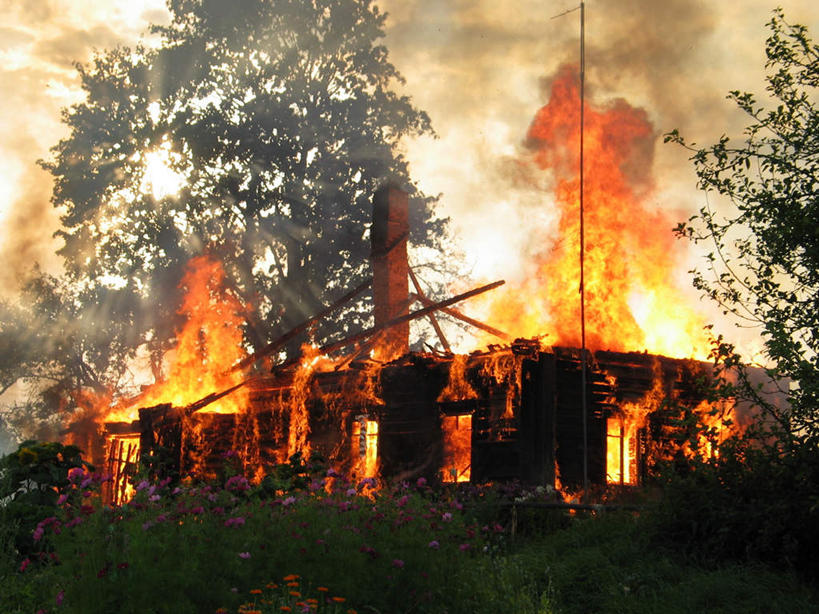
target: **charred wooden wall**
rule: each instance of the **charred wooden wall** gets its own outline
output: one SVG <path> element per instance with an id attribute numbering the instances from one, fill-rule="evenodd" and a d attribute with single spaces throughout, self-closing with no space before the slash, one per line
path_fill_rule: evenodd
<path id="1" fill-rule="evenodd" d="M 556 347 L 552 351 L 492 352 L 467 357 L 466 378 L 474 392 L 469 398 L 440 400 L 449 379 L 453 360 L 424 354 L 412 354 L 380 368 L 353 368 L 314 374 L 305 392 L 309 420 L 311 449 L 343 471 L 355 465 L 352 422 L 364 416 L 379 422 L 378 453 L 382 477 L 406 479 L 421 476 L 440 481 L 443 455 L 442 419 L 447 415 L 471 415 L 471 480 L 477 482 L 513 479 L 535 484 L 554 484 L 557 471 L 562 485 L 579 488 L 583 481 L 584 447 L 580 351 Z M 201 413 L 188 416 L 167 404 L 140 410 L 142 460 L 152 471 L 178 475 L 195 469 L 207 477 L 217 474 L 227 453 L 238 453 L 248 474 L 285 462 L 294 391 L 292 378 L 259 378 L 251 386 L 249 410 L 235 416 Z M 704 364 L 637 353 L 596 352 L 589 361 L 586 380 L 587 414 L 586 432 L 588 475 L 592 483 L 606 482 L 606 419 L 624 402 L 639 402 L 654 388 L 675 402 L 656 406 L 641 440 L 643 462 L 650 446 L 671 445 L 683 436 L 675 425 L 682 407 L 693 407 L 703 399 L 697 382 L 710 373 Z"/>

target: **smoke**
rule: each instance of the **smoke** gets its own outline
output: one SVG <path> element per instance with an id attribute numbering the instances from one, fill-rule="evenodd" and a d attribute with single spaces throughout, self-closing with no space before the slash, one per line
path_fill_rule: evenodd
<path id="1" fill-rule="evenodd" d="M 579 64 L 579 3 L 524 0 L 502 3 L 486 0 L 389 0 L 380 3 L 389 14 L 386 43 L 392 60 L 407 79 L 406 90 L 429 115 L 440 138 L 418 140 L 406 145 L 413 175 L 426 192 L 441 193 L 442 212 L 450 217 L 474 279 L 503 278 L 514 283 L 535 274 L 533 257 L 558 240 L 556 207 L 548 190 L 552 177 L 527 165 L 526 132 L 538 109 L 547 102 L 550 82 L 562 64 Z M 599 105 L 616 105 L 618 98 L 645 112 L 655 134 L 640 156 L 634 154 L 628 177 L 638 181 L 649 206 L 665 212 L 672 223 L 686 219 L 703 204 L 687 153 L 680 147 L 661 144 L 661 135 L 676 128 L 689 139 L 703 144 L 717 141 L 722 133 L 739 135 L 746 119 L 724 98 L 730 89 L 763 91 L 764 42 L 773 6 L 761 0 L 733 3 L 715 3 L 696 0 L 623 0 L 616 2 L 589 0 L 585 4 L 587 97 Z M 819 9 L 807 0 L 784 2 L 785 15 L 792 21 L 806 24 L 814 37 L 819 36 Z M 695 303 L 698 299 L 686 271 L 702 263 L 702 255 L 691 249 L 679 270 L 670 273 Z"/>
<path id="2" fill-rule="evenodd" d="M 60 120 L 60 110 L 81 100 L 79 83 L 73 63 L 89 61 L 94 50 L 134 44 L 149 22 L 161 22 L 165 15 L 162 0 L 141 3 L 101 3 L 90 0 L 33 0 L 23 3 L 16 0 L 0 0 L 0 10 L 4 23 L 0 31 L 0 140 L 0 254 L 4 265 L 0 272 L 0 297 L 10 298 L 17 292 L 20 281 L 36 262 L 49 273 L 58 271 L 61 263 L 55 253 L 61 244 L 52 236 L 59 226 L 59 214 L 50 203 L 52 178 L 37 165 L 37 160 L 48 157 L 50 148 L 68 133 Z"/>

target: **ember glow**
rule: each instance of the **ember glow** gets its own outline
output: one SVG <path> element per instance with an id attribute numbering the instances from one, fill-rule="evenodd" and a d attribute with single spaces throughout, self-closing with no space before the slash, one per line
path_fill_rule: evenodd
<path id="1" fill-rule="evenodd" d="M 604 107 L 586 101 L 584 150 L 585 286 L 587 346 L 591 349 L 608 349 L 618 351 L 646 351 L 676 357 L 707 357 L 709 345 L 703 322 L 671 281 L 680 268 L 672 230 L 676 218 L 651 206 L 652 180 L 648 173 L 655 133 L 644 112 L 621 100 Z M 559 211 L 558 239 L 550 243 L 544 235 L 544 249 L 537 254 L 537 274 L 524 281 L 521 287 L 492 297 L 490 324 L 524 337 L 546 334 L 549 344 L 580 347 L 580 301 L 579 120 L 580 111 L 579 82 L 576 68 L 564 66 L 552 81 L 550 102 L 540 109 L 528 130 L 527 142 L 532 154 L 530 163 L 551 178 L 554 205 Z"/>

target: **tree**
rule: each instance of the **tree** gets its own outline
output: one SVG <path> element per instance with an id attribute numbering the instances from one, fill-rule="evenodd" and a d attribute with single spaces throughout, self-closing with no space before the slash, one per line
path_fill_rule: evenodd
<path id="1" fill-rule="evenodd" d="M 749 394 L 774 420 L 779 444 L 786 446 L 808 442 L 819 443 L 819 199 L 819 117 L 816 106 L 819 77 L 819 47 L 810 40 L 805 26 L 789 24 L 778 8 L 768 24 L 770 34 L 766 43 L 767 92 L 774 106 L 765 106 L 752 94 L 732 90 L 729 97 L 751 119 L 739 146 L 723 135 L 715 145 L 702 148 L 687 142 L 675 131 L 665 137 L 691 150 L 700 188 L 708 194 L 715 193 L 724 198 L 713 204 L 709 203 L 675 232 L 695 242 L 712 242 L 705 271 L 695 271 L 694 285 L 730 314 L 761 328 L 772 381 L 791 381 L 789 393 L 790 408 L 784 411 L 770 404 L 750 382 L 732 346 L 721 341 L 717 351 L 728 365 L 740 369 L 740 391 Z"/>
<path id="2" fill-rule="evenodd" d="M 208 251 L 224 262 L 231 290 L 247 305 L 247 343 L 257 348 L 365 278 L 370 245 L 367 239 L 373 189 L 387 178 L 402 182 L 418 200 L 412 240 L 417 243 L 433 242 L 443 231 L 443 221 L 433 218 L 432 200 L 416 193 L 409 181 L 406 162 L 396 147 L 402 137 L 432 132 L 428 117 L 391 88 L 402 80 L 380 44 L 385 17 L 370 0 L 169 0 L 170 25 L 152 28 L 162 41 L 158 47 L 120 48 L 98 54 L 90 66 L 78 66 L 86 100 L 63 113 L 71 134 L 54 147 L 52 159 L 41 164 L 55 176 L 54 205 L 64 211 L 60 232 L 67 274 L 63 281 L 41 279 L 40 284 L 66 286 L 59 294 L 60 309 L 72 315 L 72 329 L 83 343 L 71 347 L 88 380 L 108 386 L 140 346 L 149 348 L 155 373 L 178 325 L 176 288 L 190 257 Z M 348 315 L 337 328 L 320 331 L 323 335 L 339 335 L 361 318 Z"/>

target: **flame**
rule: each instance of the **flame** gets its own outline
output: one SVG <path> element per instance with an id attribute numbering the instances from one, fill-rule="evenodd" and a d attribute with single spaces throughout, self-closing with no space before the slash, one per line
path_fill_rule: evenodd
<path id="1" fill-rule="evenodd" d="M 480 376 L 486 380 L 493 381 L 498 386 L 506 385 L 505 410 L 502 418 L 509 420 L 514 419 L 514 407 L 516 399 L 520 397 L 520 381 L 522 358 L 509 352 L 496 352 L 482 365 Z"/>
<path id="2" fill-rule="evenodd" d="M 687 457 L 692 458 L 699 456 L 706 458 L 719 457 L 719 445 L 727 439 L 742 430 L 735 420 L 736 407 L 734 403 L 721 401 L 711 402 L 704 400 L 698 404 L 694 411 L 702 430 L 697 434 L 696 447 L 692 446 L 690 441 L 684 444 L 684 452 Z"/>
<path id="3" fill-rule="evenodd" d="M 353 473 L 359 478 L 372 478 L 377 476 L 379 468 L 378 449 L 378 422 L 362 415 L 356 417 L 353 423 L 352 438 L 352 458 L 355 459 Z"/>
<path id="4" fill-rule="evenodd" d="M 476 399 L 478 395 L 466 378 L 466 365 L 468 356 L 464 354 L 459 354 L 454 356 L 450 364 L 449 378 L 447 386 L 442 390 L 437 400 L 438 402 L 457 401 Z"/>
<path id="5" fill-rule="evenodd" d="M 294 378 L 290 396 L 289 430 L 288 435 L 288 458 L 298 453 L 304 458 L 309 457 L 310 447 L 308 438 L 310 431 L 309 417 L 307 402 L 311 394 L 313 374 L 318 366 L 322 364 L 323 357 L 319 352 L 317 347 L 306 343 L 302 348 L 302 358 Z"/>
<path id="6" fill-rule="evenodd" d="M 607 483 L 615 483 L 633 485 L 638 484 L 638 435 L 640 430 L 645 427 L 648 416 L 659 409 L 666 396 L 660 361 L 655 361 L 652 369 L 653 373 L 652 386 L 637 402 L 624 402 L 619 405 L 616 415 L 607 419 L 606 448 L 607 464 L 606 477 Z M 615 386 L 616 380 L 609 375 L 609 382 Z"/>
<path id="7" fill-rule="evenodd" d="M 140 437 L 138 433 L 128 433 L 124 434 L 110 434 L 107 439 L 106 464 L 107 462 L 106 475 L 111 479 L 106 485 L 107 492 L 103 494 L 106 501 L 112 505 L 120 505 L 131 500 L 135 491 L 131 479 L 139 462 L 140 446 Z"/>
<path id="8" fill-rule="evenodd" d="M 442 416 L 443 448 L 442 482 L 468 482 L 471 477 L 471 449 L 472 417 L 471 413 L 462 415 Z"/>
<path id="9" fill-rule="evenodd" d="M 586 101 L 584 115 L 584 198 L 586 347 L 622 351 L 642 350 L 674 357 L 708 357 L 709 346 L 702 319 L 688 306 L 680 291 L 670 281 L 678 267 L 672 228 L 675 220 L 663 212 L 650 207 L 651 180 L 648 174 L 655 134 L 645 112 L 619 100 L 604 108 Z M 551 174 L 555 206 L 559 211 L 558 241 L 535 255 L 538 272 L 522 282 L 522 287 L 499 296 L 492 294 L 489 321 L 495 326 L 522 336 L 548 335 L 552 344 L 580 347 L 579 83 L 575 69 L 564 66 L 552 83 L 550 100 L 537 114 L 528 131 L 527 140 L 535 167 Z"/>
<path id="10" fill-rule="evenodd" d="M 241 302 L 225 288 L 225 274 L 222 264 L 208 256 L 198 256 L 190 261 L 179 287 L 186 292 L 178 312 L 187 319 L 177 336 L 177 346 L 165 357 L 168 362 L 167 375 L 160 381 L 146 388 L 138 397 L 126 400 L 111 410 L 106 417 L 106 421 L 133 421 L 139 417 L 136 409 L 169 402 L 178 407 L 187 406 L 214 392 L 221 391 L 242 382 L 243 373 L 225 371 L 244 357 L 242 327 L 244 320 L 240 314 L 246 311 Z M 206 407 L 203 411 L 215 413 L 238 413 L 248 405 L 248 393 L 243 387 Z"/>

